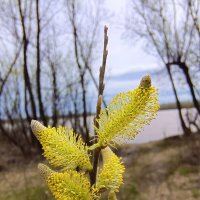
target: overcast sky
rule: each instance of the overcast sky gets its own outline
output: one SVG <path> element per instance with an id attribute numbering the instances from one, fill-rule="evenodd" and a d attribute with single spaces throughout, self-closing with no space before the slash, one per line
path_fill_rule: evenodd
<path id="1" fill-rule="evenodd" d="M 122 27 L 119 28 L 120 24 L 124 23 L 124 19 L 126 14 L 126 4 L 128 0 L 107 0 L 106 3 L 106 7 L 110 10 L 113 15 L 110 19 L 110 20 L 105 22 L 109 29 L 108 33 L 109 37 L 108 51 L 109 51 L 108 61 L 108 65 L 109 71 L 112 75 L 116 75 L 127 72 L 133 71 L 139 71 L 149 69 L 155 69 L 157 66 L 156 59 L 151 56 L 145 53 L 141 46 L 138 44 L 132 44 L 123 38 L 122 37 L 123 32 Z"/>
<path id="2" fill-rule="evenodd" d="M 120 1 L 112 0 L 108 0 L 104 2 L 106 3 L 106 7 L 111 11 L 111 16 L 109 20 L 104 22 L 108 27 L 108 36 L 109 38 L 108 49 L 107 68 L 106 77 L 107 75 L 105 94 L 109 99 L 115 95 L 120 92 L 125 92 L 134 88 L 138 86 L 141 78 L 148 73 L 151 75 L 159 69 L 158 60 L 152 56 L 147 54 L 144 50 L 144 48 L 140 43 L 135 44 L 131 41 L 126 40 L 122 35 L 124 32 L 122 25 L 124 23 L 126 12 L 126 4 L 128 0 L 118 0 Z M 157 78 L 154 76 L 152 81 L 154 85 L 160 89 L 160 85 Z M 98 59 L 95 65 L 98 69 L 101 62 L 101 55 L 99 61 Z M 99 70 L 95 68 L 96 76 L 97 78 Z M 103 26 L 102 29 L 103 32 Z"/>
<path id="3" fill-rule="evenodd" d="M 141 79 L 143 75 L 150 74 L 152 77 L 152 84 L 159 89 L 159 98 L 161 103 L 175 102 L 175 100 L 169 80 L 167 74 L 162 77 L 156 74 L 161 68 L 162 63 L 159 63 L 159 60 L 146 52 L 145 53 L 144 46 L 140 43 L 135 44 L 131 41 L 127 40 L 122 36 L 123 32 L 122 24 L 123 24 L 125 19 L 127 8 L 126 3 L 131 0 L 106 0 L 106 7 L 110 10 L 113 15 L 109 20 L 104 22 L 109 28 L 108 32 L 109 40 L 108 47 L 107 70 L 106 74 L 107 78 L 106 80 L 105 97 L 109 100 L 115 95 L 120 92 L 125 92 L 133 89 L 138 86 Z M 186 101 L 190 100 L 187 91 L 183 89 L 180 93 L 182 100 Z M 101 55 L 99 61 L 98 59 L 96 65 L 97 69 L 95 69 L 96 77 L 98 77 L 98 69 L 101 62 Z M 103 26 L 102 29 L 103 32 Z"/>

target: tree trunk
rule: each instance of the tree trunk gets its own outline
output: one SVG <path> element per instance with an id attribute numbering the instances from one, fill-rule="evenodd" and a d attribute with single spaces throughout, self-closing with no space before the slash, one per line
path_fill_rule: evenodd
<path id="1" fill-rule="evenodd" d="M 23 67 L 24 81 L 25 103 L 25 109 L 28 121 L 31 122 L 31 117 L 28 113 L 28 107 L 26 89 L 27 89 L 29 93 L 31 105 L 32 113 L 34 119 L 37 119 L 37 114 L 36 107 L 33 94 L 32 89 L 31 83 L 28 71 L 27 60 L 28 45 L 28 41 L 26 33 L 25 20 L 25 14 L 22 13 L 21 0 L 18 0 L 18 6 L 20 17 L 21 24 L 22 28 L 23 52 Z M 31 138 L 33 146 L 37 147 L 40 151 L 40 145 L 38 141 L 34 135 L 32 134 L 31 133 Z"/>
<path id="2" fill-rule="evenodd" d="M 82 95 L 83 113 L 82 115 L 83 117 L 84 133 L 82 134 L 86 143 L 89 145 L 89 135 L 87 121 L 87 109 L 86 98 L 85 77 L 85 73 L 86 69 L 81 65 L 79 60 L 78 43 L 78 39 L 76 26 L 76 22 L 75 15 L 76 17 L 75 8 L 74 2 L 72 2 L 72 16 L 71 20 L 73 31 L 74 46 L 74 50 L 76 62 L 79 72 L 80 78 L 80 82 L 82 91 Z"/>
<path id="3" fill-rule="evenodd" d="M 171 72 L 170 65 L 168 64 L 166 64 L 167 71 L 170 78 L 170 79 L 172 86 L 176 101 L 177 108 L 178 110 L 179 116 L 181 123 L 182 129 L 183 127 L 184 135 L 187 136 L 191 135 L 191 131 L 190 130 L 186 125 L 183 118 L 181 110 L 181 104 L 178 98 L 178 97 L 174 83 Z"/>
<path id="4" fill-rule="evenodd" d="M 40 116 L 45 126 L 47 126 L 47 118 L 45 117 L 44 108 L 42 100 L 41 85 L 41 68 L 40 51 L 40 23 L 39 6 L 39 0 L 36 0 L 36 16 L 37 26 L 36 43 L 36 51 L 37 55 L 36 57 L 37 61 L 36 78 L 37 87 L 37 91 L 39 106 L 39 110 Z"/>
<path id="5" fill-rule="evenodd" d="M 49 64 L 51 65 L 52 77 L 53 78 L 52 82 L 53 88 L 53 97 L 52 99 L 53 107 L 52 111 L 53 115 L 53 126 L 56 126 L 58 121 L 57 108 L 58 95 L 57 82 L 56 70 L 53 63 Z"/>
<path id="6" fill-rule="evenodd" d="M 200 107 L 197 99 L 195 93 L 194 88 L 189 72 L 188 66 L 184 63 L 180 63 L 179 67 L 182 69 L 186 79 L 187 83 L 189 87 L 193 102 L 193 103 L 199 114 L 200 114 Z"/>
<path id="7" fill-rule="evenodd" d="M 18 0 L 18 8 L 19 10 L 21 23 L 22 27 L 23 43 L 23 66 L 24 78 L 25 86 L 28 90 L 30 98 L 32 111 L 34 119 L 37 119 L 36 108 L 33 93 L 32 91 L 30 79 L 28 71 L 27 62 L 27 54 L 28 46 L 28 42 L 26 34 L 26 30 L 25 26 L 24 15 L 22 13 L 21 4 L 21 0 Z"/>
<path id="8" fill-rule="evenodd" d="M 84 136 L 85 134 L 85 140 L 88 145 L 89 145 L 89 135 L 87 121 L 87 110 L 86 95 L 86 91 L 85 86 L 84 75 L 79 75 L 81 76 L 81 80 L 82 94 L 83 111 L 83 124 L 85 129 L 84 132 L 85 130 Z"/>

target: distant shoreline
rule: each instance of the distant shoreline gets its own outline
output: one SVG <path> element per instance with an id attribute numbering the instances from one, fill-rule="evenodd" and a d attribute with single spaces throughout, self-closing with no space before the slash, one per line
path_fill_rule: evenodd
<path id="1" fill-rule="evenodd" d="M 161 104 L 160 109 L 161 110 L 178 109 L 177 108 L 177 107 L 176 103 L 168 103 L 164 104 Z M 182 102 L 181 104 L 182 108 L 193 108 L 194 106 L 192 102 Z"/>
<path id="2" fill-rule="evenodd" d="M 176 103 L 172 102 L 174 103 L 170 103 L 162 104 L 160 106 L 160 111 L 165 110 L 177 109 Z M 187 108 L 193 108 L 194 106 L 192 102 L 183 102 L 181 103 L 182 109 Z M 65 116 L 60 116 L 57 118 L 64 119 L 68 119 L 72 117 L 72 118 L 76 116 L 72 115 L 67 115 Z M 89 112 L 88 115 L 88 117 L 93 116 L 96 114 L 92 112 Z M 9 122 L 9 120 L 7 119 L 3 119 L 2 117 L 1 122 L 6 123 L 4 122 Z M 13 121 L 17 122 L 18 121 L 22 121 L 20 120 L 22 119 L 13 119 Z M 78 113 L 76 117 L 82 117 L 82 116 L 81 112 L 79 115 Z M 53 118 L 51 117 L 51 116 L 47 118 L 49 119 Z M 28 119 L 24 118 L 22 120 L 27 120 Z M 40 121 L 40 118 L 36 119 Z"/>

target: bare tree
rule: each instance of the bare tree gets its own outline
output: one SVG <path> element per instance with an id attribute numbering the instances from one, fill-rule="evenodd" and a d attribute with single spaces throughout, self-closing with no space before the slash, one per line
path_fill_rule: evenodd
<path id="1" fill-rule="evenodd" d="M 23 69 L 24 73 L 25 91 L 25 102 L 28 102 L 27 101 L 27 91 L 26 93 L 27 89 L 30 96 L 31 105 L 32 109 L 33 116 L 36 120 L 37 118 L 36 107 L 34 98 L 32 89 L 32 85 L 30 80 L 30 76 L 29 76 L 27 60 L 28 48 L 29 43 L 28 38 L 25 22 L 27 9 L 27 1 L 24 2 L 24 8 L 22 8 L 22 4 L 21 0 L 18 0 L 18 6 L 20 17 L 22 34 L 23 48 Z M 27 104 L 28 103 L 25 103 L 25 109 L 28 120 L 31 121 L 31 117 L 28 111 Z"/>
<path id="2" fill-rule="evenodd" d="M 190 130 L 187 126 L 182 115 L 181 109 L 182 109 L 180 101 L 177 93 L 177 89 L 174 83 L 173 77 L 173 73 L 172 69 L 178 67 L 182 72 L 184 76 L 192 98 L 194 106 L 200 115 L 200 109 L 198 100 L 195 91 L 190 68 L 195 67 L 196 63 L 192 63 L 193 52 L 196 47 L 195 36 L 195 26 L 190 16 L 190 10 L 189 6 L 186 2 L 175 0 L 168 1 L 164 0 L 147 0 L 141 1 L 137 1 L 131 1 L 131 8 L 129 18 L 127 17 L 126 30 L 129 36 L 135 36 L 145 40 L 150 47 L 155 47 L 149 52 L 152 53 L 162 61 L 169 76 L 172 86 L 175 97 L 181 123 L 184 131 L 186 135 L 190 135 Z"/>
<path id="3" fill-rule="evenodd" d="M 47 120 L 45 116 L 44 108 L 42 99 L 41 82 L 41 62 L 40 55 L 41 57 L 40 48 L 41 48 L 40 43 L 41 26 L 40 23 L 40 9 L 39 11 L 40 5 L 40 1 L 38 0 L 36 0 L 36 18 L 37 27 L 36 36 L 36 61 L 37 65 L 36 69 L 36 73 L 37 91 L 39 107 L 39 110 L 41 118 L 45 126 L 47 126 Z"/>
<path id="4" fill-rule="evenodd" d="M 87 6 L 92 3 L 90 1 L 88 5 L 85 2 L 85 6 L 86 4 L 85 10 L 81 10 L 81 3 L 75 0 L 66 1 L 67 8 L 67 12 L 72 32 L 74 57 L 75 57 L 75 63 L 77 67 L 80 79 L 80 83 L 82 92 L 82 97 L 83 113 L 82 113 L 84 129 L 83 130 L 83 135 L 86 142 L 89 143 L 89 131 L 87 121 L 87 117 L 88 113 L 87 106 L 88 103 L 87 98 L 87 82 L 88 76 L 87 71 L 92 79 L 97 89 L 98 89 L 98 85 L 94 77 L 92 70 L 92 65 L 97 38 L 99 25 L 102 19 L 102 14 L 103 10 L 99 8 L 101 8 L 103 1 L 96 1 L 93 6 L 93 14 L 92 16 L 90 9 L 89 12 Z"/>
<path id="5" fill-rule="evenodd" d="M 189 7 L 191 16 L 192 16 L 193 21 L 197 31 L 198 31 L 198 33 L 200 38 L 200 2 L 197 0 L 187 0 L 188 2 Z"/>
<path id="6" fill-rule="evenodd" d="M 0 97 L 2 93 L 5 85 L 13 69 L 14 65 L 15 65 L 18 58 L 21 50 L 21 45 L 20 47 L 17 51 L 14 56 L 14 58 L 10 65 L 10 66 L 7 67 L 8 69 L 4 76 L 3 75 L 2 76 L 0 71 L 0 95 Z M 1 67 L 3 67 L 2 65 Z"/>
<path id="7" fill-rule="evenodd" d="M 0 67 L 0 132 L 14 144 L 20 148 L 23 153 L 27 152 L 38 147 L 32 134 L 29 125 L 31 119 L 37 119 L 42 121 L 45 125 L 49 124 L 55 126 L 59 123 L 66 125 L 71 124 L 75 131 L 81 130 L 86 140 L 89 144 L 88 109 L 89 100 L 88 93 L 88 83 L 93 82 L 98 89 L 98 87 L 92 70 L 96 51 L 97 51 L 98 31 L 100 27 L 104 12 L 103 5 L 103 0 L 99 0 L 94 2 L 86 0 L 83 2 L 78 1 L 52 0 L 42 1 L 38 0 L 34 1 L 24 0 L 4 0 L 0 6 Z M 67 10 L 63 3 L 67 4 Z"/>

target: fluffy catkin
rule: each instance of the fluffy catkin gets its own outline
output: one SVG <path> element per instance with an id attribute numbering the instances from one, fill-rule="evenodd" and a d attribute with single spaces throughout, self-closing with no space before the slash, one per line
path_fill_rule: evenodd
<path id="1" fill-rule="evenodd" d="M 121 93 L 114 97 L 106 109 L 101 110 L 100 116 L 97 120 L 99 127 L 95 127 L 98 137 L 98 142 L 95 146 L 105 147 L 108 145 L 122 144 L 128 140 L 132 139 L 140 132 L 144 125 L 149 124 L 151 120 L 155 118 L 159 109 L 158 94 L 157 89 L 151 85 L 151 81 L 150 76 L 145 76 L 142 80 L 139 87 L 133 90 L 126 93 Z"/>
<path id="2" fill-rule="evenodd" d="M 52 170 L 47 166 L 43 164 L 39 164 L 38 166 L 40 173 L 45 180 L 48 185 L 49 188 L 54 196 L 57 200 L 93 200 L 95 195 L 92 190 L 91 192 L 90 189 L 90 185 L 89 181 L 87 177 L 84 173 L 78 173 L 77 171 L 69 170 L 65 172 L 56 172 Z"/>
<path id="3" fill-rule="evenodd" d="M 99 190 L 105 188 L 115 192 L 117 192 L 120 186 L 123 182 L 123 174 L 125 170 L 125 168 L 120 158 L 115 155 L 109 147 L 105 147 L 107 148 L 101 150 L 103 159 L 103 166 L 102 170 L 101 168 L 97 177 L 97 187 Z"/>
<path id="4" fill-rule="evenodd" d="M 42 146 L 44 151 L 44 155 L 49 162 L 53 167 L 60 168 L 64 170 L 69 169 L 75 169 L 76 167 L 80 167 L 81 169 L 90 170 L 92 169 L 92 165 L 91 165 L 87 147 L 80 137 L 71 130 L 61 127 L 56 128 L 52 128 L 48 127 L 48 129 L 38 122 L 35 122 L 31 124 L 32 129 L 34 133 L 40 142 Z"/>

